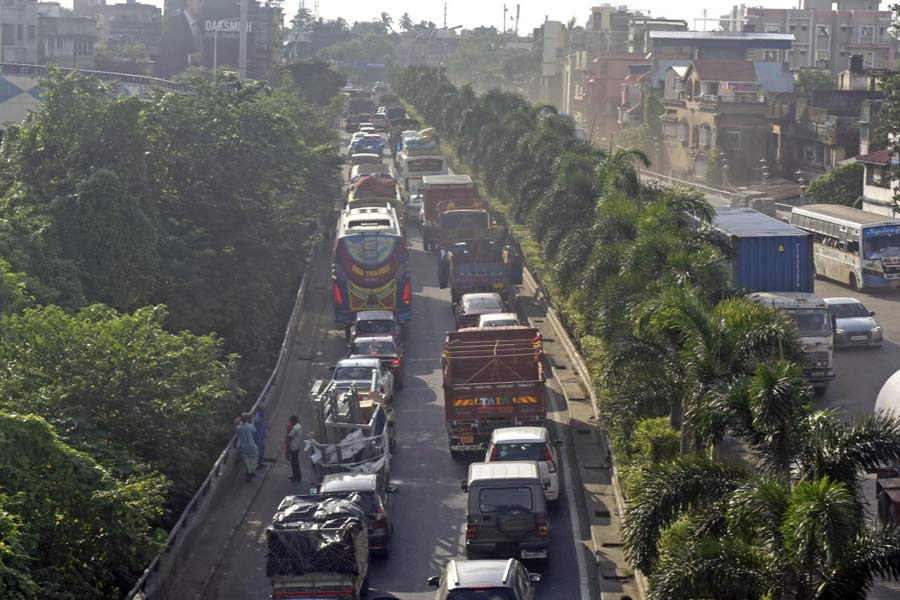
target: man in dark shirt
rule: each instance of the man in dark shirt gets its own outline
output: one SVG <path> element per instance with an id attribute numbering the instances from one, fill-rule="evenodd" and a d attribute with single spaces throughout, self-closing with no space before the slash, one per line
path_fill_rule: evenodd
<path id="1" fill-rule="evenodd" d="M 185 7 L 174 12 L 167 20 L 164 34 L 160 44 L 160 52 L 155 71 L 157 77 L 171 77 L 191 66 L 204 66 L 203 49 L 203 43 L 202 16 L 205 0 L 185 0 Z"/>

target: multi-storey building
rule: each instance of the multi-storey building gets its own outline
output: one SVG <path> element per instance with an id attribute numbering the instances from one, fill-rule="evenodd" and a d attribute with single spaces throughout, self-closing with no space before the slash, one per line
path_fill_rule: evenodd
<path id="1" fill-rule="evenodd" d="M 38 61 L 43 64 L 55 64 L 66 67 L 92 69 L 94 65 L 94 45 L 97 39 L 95 18 L 89 17 L 81 17 L 63 14 L 59 2 L 39 2 L 38 9 L 37 41 L 38 45 Z"/>
<path id="2" fill-rule="evenodd" d="M 0 62 L 36 64 L 37 60 L 37 0 L 1 0 L 0 5 Z"/>

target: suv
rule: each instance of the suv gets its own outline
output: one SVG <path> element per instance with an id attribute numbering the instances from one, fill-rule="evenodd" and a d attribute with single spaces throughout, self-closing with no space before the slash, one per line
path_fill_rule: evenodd
<path id="1" fill-rule="evenodd" d="M 514 559 L 506 560 L 478 560 L 468 561 L 450 560 L 442 575 L 437 575 L 428 579 L 427 584 L 438 589 L 435 600 L 535 600 L 535 584 L 541 581 L 540 574 L 532 574 L 518 561 Z"/>
<path id="2" fill-rule="evenodd" d="M 395 342 L 398 346 L 402 344 L 402 329 L 399 321 L 393 312 L 385 310 L 369 310 L 356 313 L 354 322 L 349 332 L 349 342 L 352 343 L 358 337 L 380 335 L 389 335 L 393 337 Z"/>
<path id="3" fill-rule="evenodd" d="M 492 433 L 490 442 L 485 455 L 485 462 L 518 461 L 535 461 L 539 466 L 543 480 L 548 484 L 545 490 L 545 496 L 548 501 L 553 502 L 558 501 L 560 493 L 559 470 L 560 464 L 556 447 L 562 443 L 558 440 L 551 441 L 549 432 L 546 427 L 535 427 L 519 426 L 494 429 Z"/>
<path id="4" fill-rule="evenodd" d="M 318 489 L 319 495 L 343 497 L 351 493 L 356 493 L 361 497 L 364 503 L 361 507 L 366 511 L 368 519 L 369 550 L 387 559 L 389 552 L 389 545 L 393 532 L 393 526 L 390 517 L 390 495 L 397 492 L 397 487 L 386 485 L 383 476 L 375 474 L 353 473 L 333 473 L 325 476 Z"/>
<path id="5" fill-rule="evenodd" d="M 476 463 L 470 464 L 468 478 L 461 483 L 463 490 L 468 492 L 466 538 L 466 557 L 470 559 L 485 555 L 494 557 L 548 560 L 550 527 L 544 491 L 545 487 L 538 465 L 532 461 L 515 461 L 511 462 Z"/>

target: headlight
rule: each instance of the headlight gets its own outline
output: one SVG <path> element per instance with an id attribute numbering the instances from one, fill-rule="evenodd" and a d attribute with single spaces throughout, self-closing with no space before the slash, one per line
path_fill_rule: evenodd
<path id="1" fill-rule="evenodd" d="M 871 332 L 873 334 L 879 334 L 882 332 L 882 328 L 881 326 L 877 326 L 873 328 L 872 327 Z"/>
<path id="2" fill-rule="evenodd" d="M 819 360 L 815 362 L 816 369 L 817 368 L 827 368 L 828 364 L 828 360 Z"/>
<path id="3" fill-rule="evenodd" d="M 838 328 L 834 331 L 836 331 L 836 334 L 840 335 L 845 333 L 845 330 L 843 329 Z"/>

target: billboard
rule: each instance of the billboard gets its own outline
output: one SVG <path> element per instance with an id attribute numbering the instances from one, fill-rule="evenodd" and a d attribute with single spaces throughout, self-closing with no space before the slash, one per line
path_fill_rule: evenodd
<path id="1" fill-rule="evenodd" d="M 156 77 L 170 78 L 190 67 L 223 68 L 238 71 L 240 25 L 240 0 L 166 0 L 164 29 L 155 67 Z M 276 29 L 282 20 L 280 8 L 259 5 L 256 0 L 248 0 L 247 59 L 248 77 L 264 78 L 277 55 L 274 43 L 277 38 Z"/>

